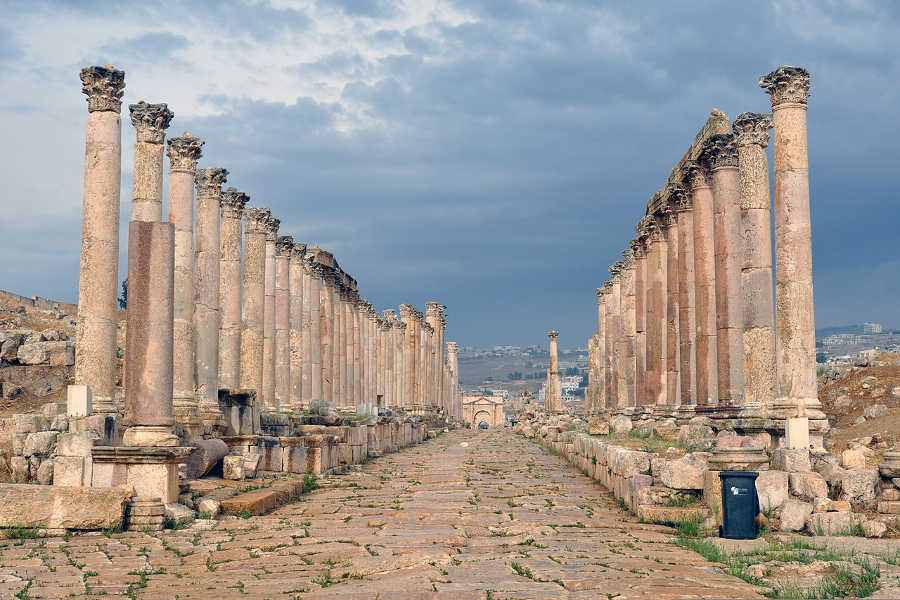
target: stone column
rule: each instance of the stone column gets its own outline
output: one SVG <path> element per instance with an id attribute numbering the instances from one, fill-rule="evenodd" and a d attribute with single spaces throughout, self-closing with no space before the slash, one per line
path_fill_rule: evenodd
<path id="1" fill-rule="evenodd" d="M 458 387 L 458 347 L 457 342 L 447 342 L 448 364 L 451 380 L 451 388 L 452 392 L 451 403 L 453 406 L 451 413 L 457 419 L 461 418 L 461 408 L 459 400 Z"/>
<path id="2" fill-rule="evenodd" d="M 679 339 L 679 267 L 678 262 L 679 242 L 677 214 L 670 202 L 665 206 L 663 219 L 667 241 L 666 268 L 666 394 L 668 406 L 680 406 L 680 372 Z"/>
<path id="3" fill-rule="evenodd" d="M 322 398 L 325 403 L 330 405 L 334 404 L 332 380 L 333 368 L 333 359 L 334 321 L 333 298 L 335 290 L 335 275 L 331 269 L 323 269 L 323 275 L 320 306 L 320 328 L 322 352 Z"/>
<path id="4" fill-rule="evenodd" d="M 82 92 L 86 94 L 89 114 L 87 119 L 84 182 L 81 260 L 79 275 L 77 327 L 76 338 L 75 383 L 88 386 L 91 390 L 94 412 L 116 412 L 115 400 L 117 369 L 117 319 L 120 181 L 121 175 L 121 100 L 124 90 L 124 72 L 108 65 L 88 67 L 81 70 Z"/>
<path id="5" fill-rule="evenodd" d="M 416 370 L 417 364 L 417 338 L 418 334 L 413 310 L 415 310 L 412 306 L 405 304 L 400 304 L 399 309 L 400 317 L 406 326 L 404 334 L 404 360 L 405 364 L 404 375 L 404 384 L 403 395 L 401 399 L 402 405 L 408 407 L 417 402 L 416 397 L 416 387 L 417 375 Z"/>
<path id="6" fill-rule="evenodd" d="M 621 315 L 622 333 L 624 341 L 624 407 L 636 407 L 636 355 L 635 351 L 636 329 L 636 269 L 633 251 L 629 249 L 623 252 L 624 259 L 621 274 Z"/>
<path id="7" fill-rule="evenodd" d="M 172 396 L 173 383 L 174 261 L 174 228 L 172 223 L 132 221 L 129 227 L 129 251 L 128 255 L 130 304 L 127 314 L 125 388 L 126 389 L 123 446 L 178 446 L 179 439 L 174 432 Z"/>
<path id="8" fill-rule="evenodd" d="M 305 282 L 304 263 L 306 244 L 297 242 L 293 244 L 290 260 L 289 273 L 289 309 L 290 383 L 290 410 L 295 411 L 301 411 L 303 407 L 304 354 L 302 331 L 303 325 L 304 292 Z"/>
<path id="9" fill-rule="evenodd" d="M 741 223 L 743 253 L 741 273 L 741 291 L 743 311 L 743 344 L 745 409 L 771 409 L 776 397 L 776 380 L 775 341 L 772 275 L 770 192 L 768 160 L 766 153 L 772 121 L 770 114 L 741 113 L 732 124 L 739 157 Z"/>
<path id="10" fill-rule="evenodd" d="M 606 328 L 606 297 L 603 288 L 597 288 L 596 293 L 598 308 L 598 322 L 597 361 L 598 365 L 595 389 L 596 397 L 594 403 L 594 413 L 605 408 L 605 399 L 604 395 L 606 387 L 606 337 L 607 333 Z M 450 348 L 448 344 L 448 357 Z"/>
<path id="11" fill-rule="evenodd" d="M 392 406 L 394 401 L 394 364 L 393 321 L 389 311 L 385 310 L 383 314 L 381 331 L 379 333 L 380 343 L 384 349 L 384 396 L 379 406 Z"/>
<path id="12" fill-rule="evenodd" d="M 394 320 L 395 336 L 395 358 L 396 362 L 395 371 L 396 375 L 395 380 L 396 389 L 395 398 L 395 406 L 405 406 L 405 392 L 407 363 L 406 356 L 406 333 L 407 325 L 398 317 Z"/>
<path id="13" fill-rule="evenodd" d="M 275 362 L 275 410 L 287 410 L 291 404 L 291 324 L 290 271 L 291 255 L 293 251 L 293 238 L 289 236 L 279 236 L 276 241 L 275 252 L 275 342 L 274 346 Z"/>
<path id="14" fill-rule="evenodd" d="M 609 302 L 608 306 L 612 308 L 610 327 L 609 331 L 613 339 L 611 367 L 613 374 L 611 385 L 611 407 L 616 408 L 625 407 L 624 396 L 626 392 L 625 377 L 625 354 L 622 321 L 622 290 L 621 273 L 623 265 L 622 261 L 616 261 L 609 269 L 611 284 Z"/>
<path id="15" fill-rule="evenodd" d="M 602 392 L 604 409 L 614 410 L 616 406 L 616 397 L 614 393 L 615 387 L 613 383 L 616 376 L 615 367 L 615 347 L 614 306 L 612 294 L 613 281 L 606 281 L 601 288 L 604 298 L 605 310 L 604 341 L 605 345 L 604 352 L 605 356 L 604 371 L 605 386 Z"/>
<path id="16" fill-rule="evenodd" d="M 431 406 L 439 407 L 439 366 L 438 359 L 440 355 L 437 350 L 440 336 L 439 334 L 441 318 L 442 319 L 440 305 L 436 302 L 426 302 L 426 320 L 433 330 L 429 340 L 429 393 Z"/>
<path id="17" fill-rule="evenodd" d="M 129 106 L 131 121 L 136 130 L 137 139 L 134 152 L 133 187 L 131 221 L 161 222 L 162 218 L 162 198 L 163 156 L 165 132 L 174 116 L 173 112 L 167 108 L 166 104 L 149 104 L 144 101 Z"/>
<path id="18" fill-rule="evenodd" d="M 705 141 L 700 159 L 711 173 L 714 205 L 715 265 L 718 369 L 718 400 L 720 409 L 742 406 L 743 401 L 743 381 L 742 316 L 740 290 L 742 251 L 740 233 L 740 191 L 737 149 L 731 134 L 715 134 Z"/>
<path id="19" fill-rule="evenodd" d="M 309 315 L 308 344 L 305 345 L 309 350 L 309 393 L 307 403 L 323 400 L 323 375 L 322 371 L 323 359 L 321 324 L 321 285 L 322 271 L 320 266 L 314 263 L 311 257 L 304 262 L 308 269 L 307 273 L 309 286 L 308 293 L 304 293 L 304 306 L 306 306 L 308 297 Z M 306 396 L 306 386 L 304 386 L 304 395 Z"/>
<path id="20" fill-rule="evenodd" d="M 668 256 L 667 242 L 659 216 L 647 220 L 648 236 L 647 271 L 648 288 L 647 293 L 647 352 L 646 361 L 648 400 L 649 405 L 664 406 L 668 404 L 666 371 L 667 363 L 667 278 Z"/>
<path id="21" fill-rule="evenodd" d="M 698 407 L 714 407 L 718 402 L 718 360 L 716 324 L 716 301 L 714 231 L 714 201 L 707 171 L 697 162 L 690 161 L 685 166 L 685 178 L 688 183 L 693 210 L 694 270 L 695 291 L 696 349 L 696 403 Z"/>
<path id="22" fill-rule="evenodd" d="M 167 152 L 170 162 L 168 193 L 168 220 L 174 226 L 174 253 L 173 408 L 175 417 L 190 434 L 195 435 L 201 427 L 202 422 L 195 394 L 194 331 L 193 327 L 194 297 L 193 271 L 194 267 L 194 183 L 197 162 L 202 155 L 203 141 L 186 132 L 183 136 L 169 139 Z"/>
<path id="23" fill-rule="evenodd" d="M 334 303 L 334 326 L 333 349 L 333 376 L 332 381 L 334 400 L 337 406 L 346 406 L 346 400 L 344 384 L 344 374 L 346 355 L 345 341 L 344 314 L 344 307 L 345 289 L 343 281 L 343 273 L 339 273 L 339 278 L 333 299 Z"/>
<path id="24" fill-rule="evenodd" d="M 374 398 L 370 397 L 369 392 L 369 381 L 372 375 L 371 371 L 372 367 L 370 359 L 370 346 L 372 333 L 368 325 L 368 309 L 369 303 L 361 298 L 354 308 L 356 322 L 359 329 L 359 361 L 360 371 L 358 379 L 359 381 L 359 390 L 358 394 L 360 403 L 367 403 L 374 402 Z"/>
<path id="25" fill-rule="evenodd" d="M 635 397 L 636 405 L 643 406 L 648 404 L 648 395 L 646 385 L 646 286 L 647 279 L 646 270 L 646 234 L 643 227 L 644 219 L 641 220 L 636 228 L 637 238 L 631 242 L 631 246 L 635 262 Z"/>
<path id="26" fill-rule="evenodd" d="M 775 221 L 775 262 L 776 266 L 775 317 L 777 339 L 778 395 L 775 404 L 775 413 L 787 417 L 824 418 L 817 395 L 815 360 L 815 337 L 813 295 L 806 111 L 810 84 L 808 71 L 800 67 L 782 66 L 761 78 L 760 84 L 771 96 L 774 128 L 773 147 Z"/>
<path id="27" fill-rule="evenodd" d="M 240 389 L 241 345 L 241 280 L 242 258 L 242 218 L 249 196 L 229 186 L 223 193 L 221 207 L 221 229 L 219 270 L 220 286 L 220 318 L 219 341 L 219 388 L 235 390 Z"/>
<path id="28" fill-rule="evenodd" d="M 266 241 L 271 214 L 268 208 L 250 207 L 245 210 L 245 231 L 242 306 L 241 318 L 242 326 L 240 339 L 241 345 L 240 388 L 254 391 L 256 395 L 256 402 L 261 403 L 263 392 L 264 324 L 265 316 Z"/>
<path id="29" fill-rule="evenodd" d="M 360 313 L 362 301 L 358 292 L 354 291 L 353 299 L 350 306 L 350 313 L 353 329 L 353 372 L 354 404 L 371 402 L 371 398 L 366 398 L 364 384 L 368 370 L 364 360 L 365 354 L 364 345 L 368 343 L 368 333 L 365 326 L 365 320 Z"/>
<path id="30" fill-rule="evenodd" d="M 276 248 L 280 220 L 270 216 L 267 225 L 265 243 L 265 288 L 263 354 L 263 378 L 261 407 L 271 410 L 277 410 L 277 402 L 275 393 L 276 385 L 276 302 L 275 298 L 276 284 Z"/>
<path id="31" fill-rule="evenodd" d="M 678 330 L 680 385 L 680 405 L 684 408 L 681 414 L 688 415 L 684 411 L 696 404 L 696 355 L 695 350 L 697 330 L 695 308 L 695 273 L 693 209 L 690 193 L 678 184 L 671 189 L 671 205 L 676 213 L 678 224 L 678 255 L 677 259 L 678 269 Z"/>
<path id="32" fill-rule="evenodd" d="M 197 213 L 194 282 L 195 377 L 198 402 L 205 428 L 217 427 L 223 424 L 224 418 L 218 403 L 218 367 L 220 267 L 220 206 L 222 191 L 228 172 L 222 168 L 206 168 L 198 170 L 195 179 L 197 190 Z"/>
<path id="33" fill-rule="evenodd" d="M 558 411 L 562 410 L 561 387 L 559 372 L 558 347 L 558 331 L 553 330 L 548 332 L 549 344 L 549 363 L 548 376 L 545 394 L 545 408 L 549 411 Z"/>

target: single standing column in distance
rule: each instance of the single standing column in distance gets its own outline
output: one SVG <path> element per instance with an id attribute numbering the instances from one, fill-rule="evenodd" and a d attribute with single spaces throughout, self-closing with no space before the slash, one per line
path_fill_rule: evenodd
<path id="1" fill-rule="evenodd" d="M 220 283 L 220 206 L 222 194 L 222 185 L 226 180 L 228 172 L 225 168 L 205 168 L 198 170 L 195 179 L 197 189 L 196 208 L 197 213 L 194 282 L 195 377 L 198 402 L 205 429 L 217 428 L 224 425 L 224 418 L 218 403 L 218 362 Z"/>
<path id="2" fill-rule="evenodd" d="M 250 197 L 230 186 L 223 193 L 221 207 L 220 280 L 219 374 L 219 388 L 235 390 L 240 389 L 241 347 L 241 280 L 242 258 L 242 220 L 244 208 Z"/>
<path id="3" fill-rule="evenodd" d="M 197 163 L 202 155 L 203 141 L 187 132 L 183 136 L 169 139 L 167 151 L 170 161 L 168 193 L 168 221 L 174 225 L 174 292 L 173 407 L 175 417 L 189 433 L 203 428 L 195 391 L 194 331 L 193 319 L 194 307 L 194 181 Z"/>
<path id="4" fill-rule="evenodd" d="M 276 311 L 275 293 L 276 279 L 276 265 L 275 248 L 280 224 L 280 220 L 270 216 L 267 222 L 265 245 L 265 289 L 264 318 L 262 394 L 261 406 L 270 410 L 277 410 L 277 403 L 275 395 L 276 371 L 275 331 Z"/>
<path id="5" fill-rule="evenodd" d="M 775 296 L 776 349 L 779 383 L 775 411 L 783 417 L 805 416 L 811 419 L 821 419 L 825 417 L 817 396 L 815 356 L 815 331 L 812 270 L 807 131 L 806 116 L 810 83 L 809 72 L 802 67 L 782 66 L 761 78 L 760 84 L 771 96 L 774 130 L 773 144 L 775 248 L 776 279 Z"/>
<path id="6" fill-rule="evenodd" d="M 255 391 L 257 404 L 261 402 L 263 391 L 264 326 L 265 300 L 266 235 L 271 217 L 270 211 L 266 208 L 251 207 L 245 210 L 245 233 L 242 307 L 241 356 L 241 388 Z"/>
<path id="7" fill-rule="evenodd" d="M 117 408 L 115 399 L 117 371 L 117 313 L 121 156 L 121 98 L 124 92 L 124 72 L 108 65 L 87 67 L 81 70 L 82 92 L 87 95 L 88 109 L 84 174 L 81 259 L 79 275 L 75 370 L 75 383 L 88 386 L 93 396 L 93 411 L 101 413 L 115 412 Z"/>
<path id="8" fill-rule="evenodd" d="M 771 409 L 776 398 L 777 369 L 776 365 L 772 273 L 770 192 L 768 160 L 765 150 L 769 140 L 769 130 L 772 126 L 772 116 L 767 114 L 743 113 L 733 121 L 733 129 L 739 157 L 741 224 L 743 239 L 743 256 L 741 275 L 741 290 L 743 310 L 743 340 L 745 408 L 759 411 Z"/>
<path id="9" fill-rule="evenodd" d="M 562 409 L 561 388 L 561 383 L 559 377 L 558 342 L 558 331 L 548 331 L 549 345 L 549 365 L 545 395 L 545 408 L 549 411 L 558 411 Z"/>

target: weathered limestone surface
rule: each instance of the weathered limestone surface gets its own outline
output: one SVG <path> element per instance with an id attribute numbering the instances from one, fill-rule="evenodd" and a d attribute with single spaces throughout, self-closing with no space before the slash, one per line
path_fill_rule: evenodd
<path id="1" fill-rule="evenodd" d="M 219 387 L 232 390 L 240 388 L 241 356 L 241 286 L 243 213 L 250 196 L 229 186 L 223 193 L 221 207 L 222 214 L 220 248 L 220 315 L 218 372 L 219 376 Z"/>
<path id="2" fill-rule="evenodd" d="M 119 216 L 121 161 L 121 98 L 124 92 L 124 72 L 111 66 L 83 68 L 81 72 L 82 90 L 87 96 L 89 114 L 87 119 L 82 224 L 82 243 L 78 293 L 78 314 L 75 368 L 75 383 L 89 386 L 93 394 L 94 410 L 98 412 L 115 412 L 117 299 L 118 288 Z"/>
<path id="3" fill-rule="evenodd" d="M 293 250 L 293 238 L 289 236 L 279 236 L 276 241 L 275 250 L 275 335 L 273 350 L 275 354 L 275 408 L 284 410 L 290 407 L 291 373 L 290 339 L 291 335 L 290 308 L 290 270 L 291 254 Z"/>
<path id="4" fill-rule="evenodd" d="M 162 193 L 163 155 L 165 132 L 175 114 L 164 104 L 149 104 L 144 101 L 129 106 L 131 121 L 136 130 L 137 137 L 134 152 L 133 187 L 131 211 L 131 220 L 157 222 L 162 220 Z"/>
<path id="5" fill-rule="evenodd" d="M 202 155 L 204 141 L 186 132 L 183 136 L 169 139 L 167 152 L 170 160 L 168 199 L 168 220 L 174 227 L 174 257 L 173 401 L 175 416 L 188 430 L 197 426 L 200 416 L 195 392 L 194 327 L 193 319 L 194 311 L 194 181 L 197 163 Z"/>
<path id="6" fill-rule="evenodd" d="M 269 209 L 252 207 L 245 211 L 246 228 L 245 233 L 242 305 L 241 322 L 241 388 L 253 390 L 258 400 L 263 397 L 264 318 L 265 304 L 266 234 L 270 213 Z"/>
<path id="7" fill-rule="evenodd" d="M 304 270 L 304 260 L 306 244 L 298 242 L 293 244 L 290 257 L 289 294 L 289 306 L 290 388 L 290 409 L 299 411 L 303 405 L 303 382 L 305 378 L 308 382 L 308 373 L 304 373 L 304 363 L 305 359 L 302 332 L 303 328 L 304 292 L 305 277 Z"/>
<path id="8" fill-rule="evenodd" d="M 266 222 L 265 239 L 265 259 L 263 341 L 262 389 L 261 402 L 262 406 L 269 409 L 278 409 L 275 393 L 276 383 L 276 363 L 275 336 L 276 304 L 275 297 L 276 275 L 276 265 L 275 250 L 280 220 L 275 218 L 270 214 Z"/>
<path id="9" fill-rule="evenodd" d="M 0 484 L 0 527 L 16 527 L 54 529 L 108 529 L 122 526 L 126 501 L 133 495 L 129 487 L 102 488 L 51 486 L 15 484 Z"/>

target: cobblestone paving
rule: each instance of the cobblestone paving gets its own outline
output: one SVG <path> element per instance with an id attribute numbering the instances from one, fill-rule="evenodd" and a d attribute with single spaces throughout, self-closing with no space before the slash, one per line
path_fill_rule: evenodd
<path id="1" fill-rule="evenodd" d="M 137 533 L 92 534 L 0 541 L 0 598 L 39 598 L 128 596 L 138 598 L 304 598 L 388 599 L 421 598 L 550 598 L 757 598 L 757 589 L 710 566 L 702 557 L 670 544 L 672 531 L 664 527 L 639 523 L 619 509 L 607 492 L 538 445 L 506 431 L 455 431 L 418 446 L 367 463 L 360 471 L 329 479 L 325 487 L 265 516 L 216 522 L 199 521 L 188 529 L 149 534 Z"/>

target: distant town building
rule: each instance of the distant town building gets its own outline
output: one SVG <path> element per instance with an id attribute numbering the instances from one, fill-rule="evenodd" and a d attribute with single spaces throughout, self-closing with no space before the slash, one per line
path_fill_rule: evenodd
<path id="1" fill-rule="evenodd" d="M 863 329 L 864 333 L 869 334 L 879 334 L 883 332 L 883 326 L 879 323 L 871 323 L 867 322 L 863 324 Z"/>

